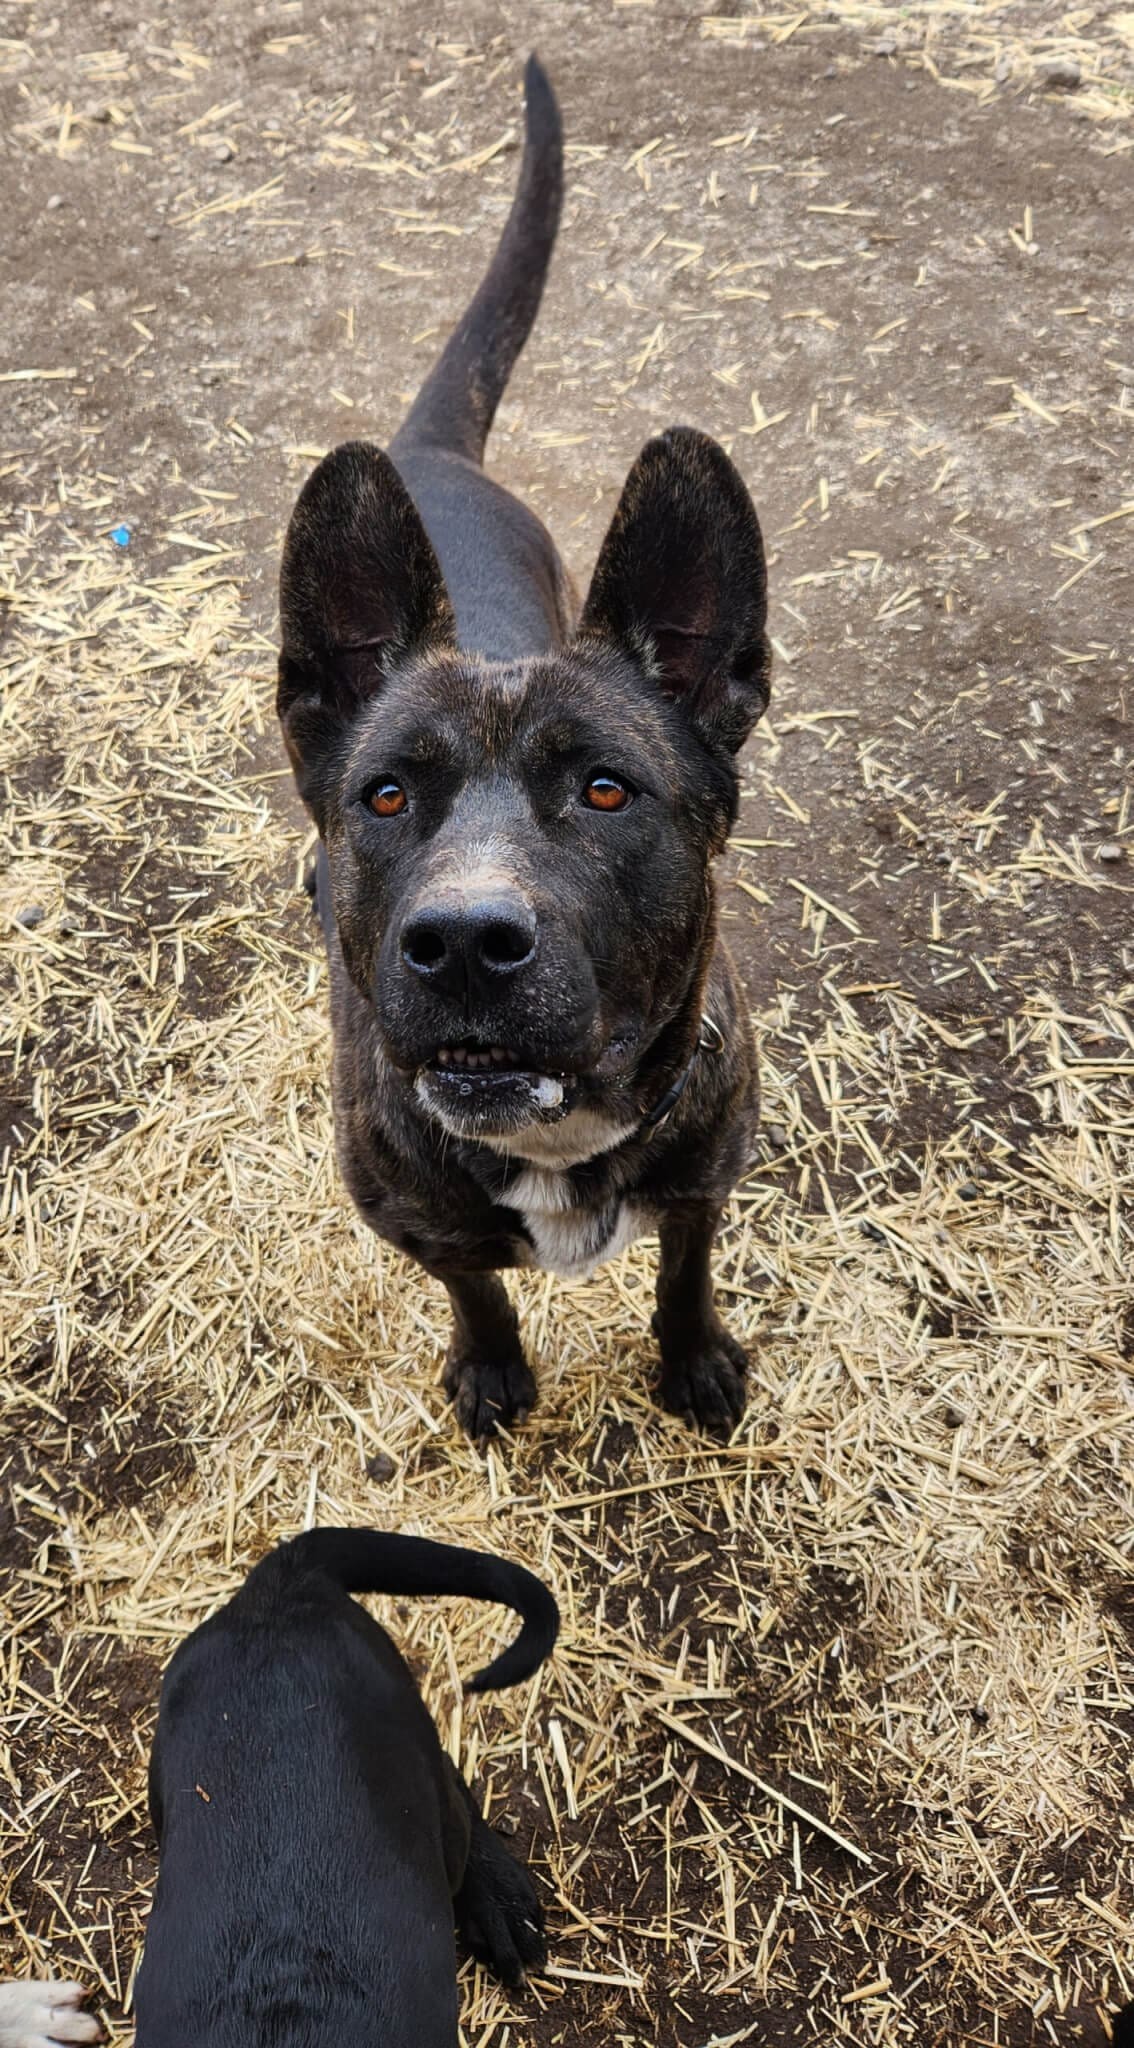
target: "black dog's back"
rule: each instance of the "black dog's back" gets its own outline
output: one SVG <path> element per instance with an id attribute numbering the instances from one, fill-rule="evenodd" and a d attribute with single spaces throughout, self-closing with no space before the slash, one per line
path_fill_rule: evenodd
<path id="1" fill-rule="evenodd" d="M 473 1682 L 480 1688 L 510 1684 L 534 1671 L 555 1642 L 558 1618 L 552 1596 L 532 1575 L 497 1558 L 379 1532 L 330 1529 L 309 1532 L 264 1558 L 232 1600 L 182 1644 L 166 1673 L 150 1769 L 150 1804 L 161 1852 L 159 1880 L 136 1995 L 138 2048 L 342 2048 L 452 2048 L 457 2026 L 452 1897 L 461 1884 L 475 1818 L 402 1656 L 387 1634 L 350 1596 L 352 1591 L 457 1595 L 512 1604 L 525 1618 L 519 1638 Z"/>
<path id="2" fill-rule="evenodd" d="M 559 644 L 573 623 L 575 598 L 552 541 L 541 521 L 482 470 L 485 442 L 508 378 L 535 322 L 557 233 L 563 191 L 563 141 L 560 114 L 551 83 L 534 55 L 525 72 L 526 139 L 516 193 L 503 233 L 482 283 L 421 388 L 389 451 L 416 505 L 435 550 L 455 611 L 461 644 L 497 661 L 518 658 Z"/>

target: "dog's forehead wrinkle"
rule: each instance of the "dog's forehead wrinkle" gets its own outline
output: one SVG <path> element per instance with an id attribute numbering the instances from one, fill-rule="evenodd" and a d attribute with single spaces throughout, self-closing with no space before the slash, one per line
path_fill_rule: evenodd
<path id="1" fill-rule="evenodd" d="M 399 696 L 391 698 L 380 696 L 366 706 L 356 722 L 347 756 L 347 771 L 350 776 L 366 769 L 381 768 L 387 760 L 409 761 L 425 766 L 451 756 L 459 738 L 447 720 L 433 716 L 422 716 L 421 709 Z"/>
<path id="2" fill-rule="evenodd" d="M 538 696 L 548 728 L 557 726 L 593 738 L 596 744 L 616 747 L 629 739 L 648 757 L 654 770 L 674 795 L 681 780 L 681 768 L 671 709 L 642 671 L 622 653 L 583 639 L 543 668 L 537 680 L 547 686 Z M 538 693 L 532 688 L 533 704 Z"/>
<path id="3" fill-rule="evenodd" d="M 482 695 L 486 700 L 496 702 L 502 708 L 516 709 L 527 695 L 532 675 L 532 664 L 528 662 L 486 665 L 477 678 Z"/>
<path id="4" fill-rule="evenodd" d="M 524 717 L 532 662 L 490 664 L 477 656 L 426 664 L 403 673 L 396 688 L 386 694 L 370 730 L 373 735 L 375 723 L 400 736 L 406 753 L 428 755 L 439 748 L 457 751 L 468 760 L 469 771 L 506 760 L 514 749 L 516 737 Z"/>

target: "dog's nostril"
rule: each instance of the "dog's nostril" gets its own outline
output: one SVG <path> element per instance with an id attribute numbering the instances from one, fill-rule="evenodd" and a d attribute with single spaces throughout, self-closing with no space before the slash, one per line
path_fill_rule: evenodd
<path id="1" fill-rule="evenodd" d="M 448 950 L 444 934 L 435 926 L 422 921 L 408 927 L 402 936 L 402 951 L 407 964 L 419 971 L 427 972 L 440 966 L 445 959 Z"/>
<path id="2" fill-rule="evenodd" d="M 482 927 L 479 937 L 479 950 L 484 963 L 491 967 L 504 968 L 518 966 L 528 959 L 532 950 L 533 934 L 523 926 L 510 920 L 498 919 L 489 922 Z"/>

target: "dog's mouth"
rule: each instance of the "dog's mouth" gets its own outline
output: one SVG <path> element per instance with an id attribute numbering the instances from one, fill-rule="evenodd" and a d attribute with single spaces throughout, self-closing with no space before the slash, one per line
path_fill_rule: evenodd
<path id="1" fill-rule="evenodd" d="M 518 1127 L 530 1121 L 555 1122 L 568 1113 L 575 1078 L 563 1069 L 546 1069 L 535 1056 L 510 1046 L 470 1039 L 440 1046 L 417 1071 L 418 1094 L 448 1117 L 470 1126 L 498 1122 L 503 1126 Z"/>

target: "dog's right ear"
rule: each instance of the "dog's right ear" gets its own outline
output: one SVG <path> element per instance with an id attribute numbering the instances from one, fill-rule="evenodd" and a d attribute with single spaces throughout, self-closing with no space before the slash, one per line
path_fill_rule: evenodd
<path id="1" fill-rule="evenodd" d="M 277 709 L 299 790 L 322 830 L 325 772 L 340 738 L 363 705 L 381 689 L 392 665 L 410 654 L 455 645 L 455 620 L 438 561 L 410 495 L 389 457 L 375 446 L 359 442 L 341 445 L 324 458 L 305 483 L 289 524 L 282 561 L 280 591 L 281 633 Z"/>

